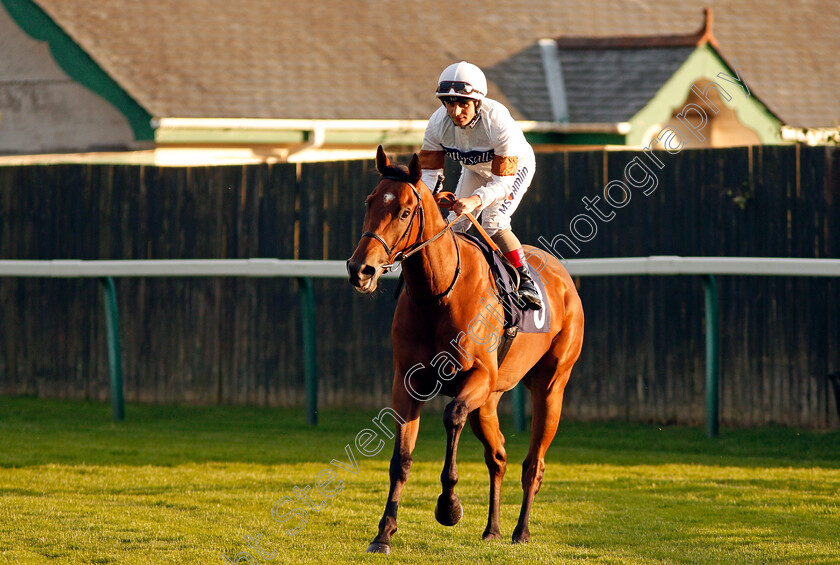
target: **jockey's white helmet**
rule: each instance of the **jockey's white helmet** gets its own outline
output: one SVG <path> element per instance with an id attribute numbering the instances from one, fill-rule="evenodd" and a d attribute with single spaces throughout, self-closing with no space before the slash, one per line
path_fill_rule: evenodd
<path id="1" fill-rule="evenodd" d="M 480 101 L 487 95 L 487 82 L 484 74 L 478 66 L 462 61 L 448 66 L 440 75 L 436 92 L 437 98 L 452 97 L 460 97 Z"/>

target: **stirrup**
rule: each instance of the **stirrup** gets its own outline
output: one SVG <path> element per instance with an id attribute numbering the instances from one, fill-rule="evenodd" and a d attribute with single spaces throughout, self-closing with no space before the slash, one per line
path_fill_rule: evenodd
<path id="1" fill-rule="evenodd" d="M 530 291 L 530 289 L 519 289 L 518 292 L 518 296 L 521 303 L 524 303 L 527 309 L 538 310 L 542 309 L 542 302 L 538 294 L 535 292 Z"/>

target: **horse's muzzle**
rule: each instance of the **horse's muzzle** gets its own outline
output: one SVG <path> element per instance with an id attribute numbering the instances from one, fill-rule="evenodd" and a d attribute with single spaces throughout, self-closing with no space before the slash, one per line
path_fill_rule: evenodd
<path id="1" fill-rule="evenodd" d="M 356 261 L 352 258 L 347 260 L 346 264 L 350 283 L 357 291 L 363 294 L 368 294 L 376 290 L 378 278 L 382 271 L 373 266 Z"/>

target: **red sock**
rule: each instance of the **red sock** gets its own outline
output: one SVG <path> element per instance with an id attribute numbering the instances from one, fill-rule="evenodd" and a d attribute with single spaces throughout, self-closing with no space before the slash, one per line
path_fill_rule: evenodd
<path id="1" fill-rule="evenodd" d="M 518 249 L 504 254 L 505 258 L 516 268 L 519 268 L 523 266 L 525 258 L 523 248 Z"/>

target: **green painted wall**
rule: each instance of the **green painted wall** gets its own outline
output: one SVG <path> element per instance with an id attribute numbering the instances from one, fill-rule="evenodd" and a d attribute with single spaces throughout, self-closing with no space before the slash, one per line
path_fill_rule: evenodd
<path id="1" fill-rule="evenodd" d="M 150 122 L 152 116 L 130 96 L 68 35 L 38 6 L 30 0 L 0 0 L 9 14 L 22 30 L 34 39 L 48 43 L 53 58 L 62 70 L 70 77 L 106 100 L 118 109 L 128 120 L 137 141 L 154 140 L 154 134 Z"/>

